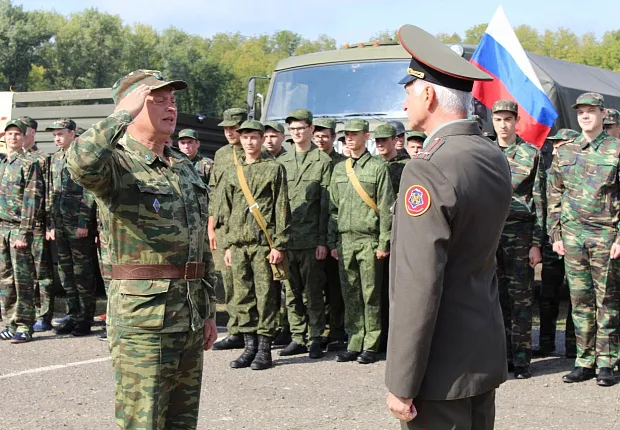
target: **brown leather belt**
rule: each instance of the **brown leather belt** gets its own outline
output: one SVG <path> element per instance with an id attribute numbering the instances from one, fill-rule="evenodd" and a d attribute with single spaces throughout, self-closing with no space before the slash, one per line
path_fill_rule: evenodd
<path id="1" fill-rule="evenodd" d="M 190 262 L 181 265 L 167 264 L 156 264 L 152 265 L 144 264 L 132 264 L 112 265 L 112 279 L 117 280 L 140 280 L 163 279 L 176 279 L 195 280 L 203 277 L 205 270 L 205 263 Z"/>

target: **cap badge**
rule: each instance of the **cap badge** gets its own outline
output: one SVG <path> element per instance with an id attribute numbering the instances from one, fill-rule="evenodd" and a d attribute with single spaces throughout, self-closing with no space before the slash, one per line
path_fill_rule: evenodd
<path id="1" fill-rule="evenodd" d="M 408 68 L 407 73 L 410 75 L 415 77 L 419 79 L 424 79 L 425 77 L 425 73 L 415 70 L 411 68 Z"/>

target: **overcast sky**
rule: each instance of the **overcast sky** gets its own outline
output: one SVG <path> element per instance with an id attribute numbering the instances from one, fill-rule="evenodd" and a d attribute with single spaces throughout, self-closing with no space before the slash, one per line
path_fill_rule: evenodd
<path id="1" fill-rule="evenodd" d="M 314 39 L 322 33 L 335 38 L 338 44 L 365 42 L 371 35 L 384 30 L 394 30 L 405 24 L 415 24 L 432 33 L 458 33 L 462 35 L 467 28 L 490 20 L 500 2 L 489 0 L 466 1 L 458 0 L 312 0 L 308 1 L 280 0 L 102 0 L 13 0 L 15 4 L 21 4 L 27 9 L 53 9 L 63 14 L 68 14 L 92 7 L 110 13 L 120 15 L 125 23 L 146 23 L 160 30 L 173 26 L 193 34 L 209 37 L 218 32 L 239 32 L 245 35 L 271 34 L 278 30 L 292 30 L 309 39 Z M 513 26 L 527 24 L 539 30 L 567 27 L 579 35 L 592 31 L 600 38 L 605 31 L 620 29 L 620 19 L 616 9 L 614 13 L 605 7 L 611 4 L 604 2 L 593 8 L 594 2 L 571 0 L 522 0 L 507 2 L 502 5 L 509 20 Z"/>

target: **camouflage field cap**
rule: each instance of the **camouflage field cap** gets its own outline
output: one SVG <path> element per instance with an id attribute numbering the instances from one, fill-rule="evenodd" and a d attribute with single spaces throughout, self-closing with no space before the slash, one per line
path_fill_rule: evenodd
<path id="1" fill-rule="evenodd" d="M 195 130 L 191 129 L 184 129 L 179 132 L 178 137 L 180 139 L 186 137 L 198 140 L 197 133 Z"/>
<path id="2" fill-rule="evenodd" d="M 381 124 L 376 127 L 374 131 L 374 135 L 375 139 L 379 139 L 390 138 L 396 137 L 396 129 L 393 125 L 389 124 Z"/>
<path id="3" fill-rule="evenodd" d="M 77 137 L 78 137 L 85 133 L 86 129 L 85 129 L 81 127 L 77 127 L 75 131 L 76 138 Z"/>
<path id="4" fill-rule="evenodd" d="M 238 129 L 237 131 L 240 133 L 244 131 L 260 131 L 258 132 L 264 133 L 264 128 L 263 124 L 256 120 L 245 120 Z"/>
<path id="5" fill-rule="evenodd" d="M 553 136 L 548 137 L 547 139 L 553 141 L 560 140 L 564 141 L 569 140 L 573 140 L 580 135 L 580 133 L 574 130 L 564 128 L 557 131 L 557 133 Z"/>
<path id="6" fill-rule="evenodd" d="M 620 124 L 620 113 L 618 110 L 609 108 L 607 109 L 606 110 L 606 116 L 604 120 L 604 125 L 616 125 Z"/>
<path id="7" fill-rule="evenodd" d="M 77 127 L 75 122 L 73 120 L 66 118 L 62 118 L 64 119 L 59 119 L 55 121 L 52 125 L 52 126 L 46 128 L 46 131 L 50 131 L 67 128 L 66 129 L 75 131 Z"/>
<path id="8" fill-rule="evenodd" d="M 406 136 L 407 140 L 413 139 L 417 139 L 426 140 L 427 136 L 423 132 L 415 131 L 410 131 L 412 132 L 408 132 Z"/>
<path id="9" fill-rule="evenodd" d="M 4 127 L 4 131 L 6 131 L 9 127 L 13 126 L 18 128 L 21 132 L 23 134 L 25 134 L 28 126 L 23 122 L 19 120 L 9 120 L 11 121 L 7 121 Z"/>
<path id="10" fill-rule="evenodd" d="M 387 123 L 391 125 L 394 127 L 395 127 L 396 132 L 396 136 L 400 136 L 405 134 L 406 131 L 405 128 L 404 124 L 401 122 L 396 120 L 387 121 L 389 122 Z"/>
<path id="11" fill-rule="evenodd" d="M 132 72 L 116 81 L 112 88 L 112 93 L 115 104 L 118 104 L 120 100 L 140 85 L 144 84 L 149 86 L 151 90 L 159 89 L 167 86 L 171 86 L 176 90 L 181 90 L 185 89 L 189 86 L 185 81 L 179 80 L 173 80 L 169 81 L 164 78 L 159 70 L 147 70 L 141 69 Z"/>
<path id="12" fill-rule="evenodd" d="M 492 113 L 501 112 L 505 111 L 506 112 L 511 112 L 515 114 L 516 115 L 518 115 L 518 105 L 516 102 L 509 100 L 497 100 L 493 105 L 492 109 Z"/>
<path id="13" fill-rule="evenodd" d="M 319 118 L 314 122 L 315 128 L 316 129 L 330 129 L 334 131 L 336 130 L 336 122 L 334 119 L 326 118 Z"/>
<path id="14" fill-rule="evenodd" d="M 362 131 L 365 132 L 369 132 L 369 122 L 365 120 L 361 119 L 352 119 L 344 123 L 343 132 L 358 132 Z"/>
<path id="15" fill-rule="evenodd" d="M 233 108 L 223 111 L 223 120 L 217 125 L 224 127 L 234 127 L 239 125 L 247 120 L 247 110 L 243 108 Z"/>
<path id="16" fill-rule="evenodd" d="M 573 110 L 574 109 L 581 105 L 585 105 L 596 106 L 604 109 L 604 98 L 601 94 L 595 93 L 584 93 L 577 98 L 576 103 L 572 105 Z"/>
<path id="17" fill-rule="evenodd" d="M 303 109 L 297 109 L 290 112 L 286 118 L 285 122 L 288 124 L 292 121 L 306 121 L 309 125 L 313 125 L 313 114 L 309 110 Z"/>
<path id="18" fill-rule="evenodd" d="M 17 119 L 28 126 L 27 127 L 37 130 L 38 126 L 38 125 L 37 121 L 36 121 L 29 116 L 24 116 Z"/>
<path id="19" fill-rule="evenodd" d="M 285 133 L 285 131 L 284 127 L 280 122 L 276 121 L 268 121 L 264 123 L 264 127 L 265 129 L 270 128 L 276 131 L 281 133 Z"/>

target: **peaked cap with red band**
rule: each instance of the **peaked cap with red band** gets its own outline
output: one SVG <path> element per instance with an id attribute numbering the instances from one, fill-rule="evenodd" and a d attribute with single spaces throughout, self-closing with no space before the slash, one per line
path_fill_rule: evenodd
<path id="1" fill-rule="evenodd" d="M 467 92 L 471 92 L 474 81 L 489 81 L 494 79 L 467 61 L 433 36 L 420 28 L 412 25 L 405 25 L 400 28 L 398 33 L 401 45 L 412 57 L 406 76 L 398 82 L 404 86 L 417 79 L 421 79 L 444 87 Z"/>

